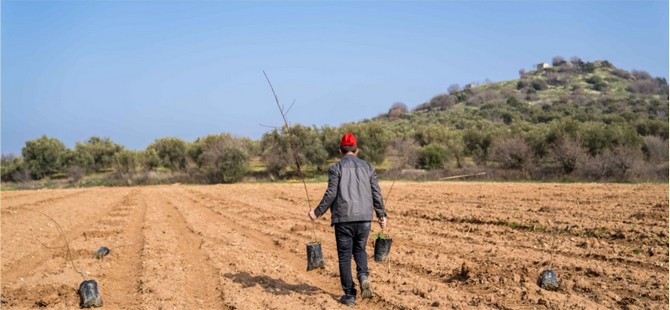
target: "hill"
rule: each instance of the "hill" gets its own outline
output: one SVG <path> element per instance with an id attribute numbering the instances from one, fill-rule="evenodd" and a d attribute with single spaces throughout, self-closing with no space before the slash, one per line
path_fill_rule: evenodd
<path id="1" fill-rule="evenodd" d="M 520 79 L 484 84 L 468 84 L 461 89 L 455 85 L 449 86 L 449 93 L 439 94 L 410 111 L 401 103 L 394 104 L 389 111 L 363 123 L 378 122 L 391 133 L 390 140 L 405 140 L 405 147 L 414 140 L 417 146 L 416 167 L 432 169 L 450 165 L 458 169 L 467 165 L 463 160 L 469 157 L 479 166 L 523 170 L 526 177 L 541 178 L 547 175 L 570 175 L 579 167 L 581 171 L 580 177 L 596 178 L 625 178 L 637 161 L 667 162 L 668 118 L 668 82 L 663 78 L 655 78 L 642 71 L 628 71 L 617 68 L 607 61 L 585 62 L 577 58 L 566 60 L 556 56 L 552 65 L 529 72 L 520 71 Z M 617 162 L 610 165 L 595 165 L 594 161 L 602 161 L 606 159 Z M 630 157 L 622 163 L 611 158 Z M 657 172 L 667 179 L 662 167 Z"/>

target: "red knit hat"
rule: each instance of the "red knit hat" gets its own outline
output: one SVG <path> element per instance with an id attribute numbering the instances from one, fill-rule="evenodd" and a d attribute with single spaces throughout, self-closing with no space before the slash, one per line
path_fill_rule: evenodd
<path id="1" fill-rule="evenodd" d="M 340 146 L 357 146 L 357 143 L 355 138 L 353 134 L 349 133 L 346 133 L 342 138 Z"/>

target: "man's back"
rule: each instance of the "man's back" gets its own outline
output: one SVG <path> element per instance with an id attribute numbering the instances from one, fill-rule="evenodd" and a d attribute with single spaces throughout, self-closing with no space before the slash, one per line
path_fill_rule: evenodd
<path id="1" fill-rule="evenodd" d="M 372 165 L 353 154 L 347 154 L 338 162 L 333 165 L 328 171 L 329 177 L 329 184 L 323 199 L 315 211 L 318 216 L 324 213 L 330 208 L 332 213 L 331 224 L 347 222 L 368 221 L 373 221 L 373 211 L 377 212 L 378 217 L 383 217 L 386 215 L 383 209 L 383 203 L 380 188 L 377 179 L 376 173 Z"/>

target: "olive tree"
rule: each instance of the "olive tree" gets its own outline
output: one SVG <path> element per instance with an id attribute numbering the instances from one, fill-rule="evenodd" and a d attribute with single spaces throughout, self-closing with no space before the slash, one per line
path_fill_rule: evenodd
<path id="1" fill-rule="evenodd" d="M 438 169 L 443 168 L 445 162 L 447 158 L 447 149 L 444 145 L 440 144 L 429 144 L 424 146 L 419 153 L 418 164 L 420 168 L 427 169 Z"/>
<path id="2" fill-rule="evenodd" d="M 32 140 L 26 142 L 22 152 L 23 159 L 25 163 L 26 168 L 30 170 L 33 178 L 38 179 L 63 171 L 67 152 L 67 149 L 63 143 L 57 139 L 44 136 L 40 137 L 40 138 Z"/>
<path id="3" fill-rule="evenodd" d="M 148 153 L 153 155 L 154 153 L 158 160 L 158 165 L 171 170 L 176 171 L 183 170 L 186 166 L 186 160 L 188 145 L 186 142 L 178 138 L 170 137 L 162 138 L 156 140 L 146 148 Z"/>
<path id="4" fill-rule="evenodd" d="M 73 163 L 89 171 L 99 172 L 112 168 L 114 155 L 124 149 L 124 147 L 115 143 L 108 138 L 102 138 L 94 136 L 83 142 L 77 142 L 74 149 Z"/>
<path id="5" fill-rule="evenodd" d="M 2 155 L 0 162 L 1 178 L 2 181 L 23 181 L 26 179 L 20 177 L 26 169 L 22 158 L 21 157 L 10 154 L 8 155 Z"/>
<path id="6" fill-rule="evenodd" d="M 342 126 L 342 132 L 349 132 L 355 135 L 360 150 L 359 157 L 375 164 L 378 164 L 384 161 L 386 150 L 389 145 L 390 139 L 389 134 L 379 122 L 368 122 L 353 124 L 349 124 Z"/>
<path id="7" fill-rule="evenodd" d="M 113 167 L 116 174 L 122 177 L 126 177 L 130 179 L 137 171 L 140 166 L 142 153 L 137 151 L 123 150 L 116 153 L 113 158 Z"/>
<path id="8" fill-rule="evenodd" d="M 252 146 L 247 139 L 233 137 L 231 134 L 210 135 L 197 139 L 193 143 L 189 151 L 189 155 L 193 158 L 202 172 L 210 183 L 233 183 L 239 181 L 245 176 L 249 169 L 249 155 L 252 150 Z"/>
<path id="9" fill-rule="evenodd" d="M 324 147 L 323 140 L 323 135 L 314 127 L 308 127 L 297 124 L 291 127 L 291 135 L 285 130 L 280 131 L 276 129 L 263 135 L 261 139 L 261 157 L 269 172 L 274 175 L 278 175 L 286 171 L 287 168 L 295 164 L 294 154 L 298 159 L 301 165 L 308 164 L 315 165 L 318 170 L 322 170 L 328 158 L 328 153 Z M 293 144 L 291 146 L 291 138 Z"/>

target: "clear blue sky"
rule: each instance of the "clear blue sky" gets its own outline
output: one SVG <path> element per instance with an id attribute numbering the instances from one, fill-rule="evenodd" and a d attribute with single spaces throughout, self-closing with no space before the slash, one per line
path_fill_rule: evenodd
<path id="1" fill-rule="evenodd" d="M 520 68 L 531 69 L 535 63 L 550 62 L 553 56 L 578 56 L 587 61 L 606 60 L 625 70 L 644 70 L 655 76 L 668 77 L 668 1 L 417 1 L 397 2 L 375 1 L 315 2 L 252 1 L 1 1 L 2 68 L 1 72 L 2 154 L 19 154 L 26 141 L 45 135 L 59 139 L 69 147 L 92 136 L 108 137 L 130 149 L 144 149 L 157 138 L 173 136 L 189 141 L 206 135 L 224 132 L 257 139 L 269 129 L 258 124 L 281 125 L 281 119 L 262 72 L 267 71 L 283 104 L 296 102 L 288 118 L 294 123 L 335 126 L 376 116 L 398 101 L 412 108 L 447 90 L 450 84 L 516 79 Z"/>

